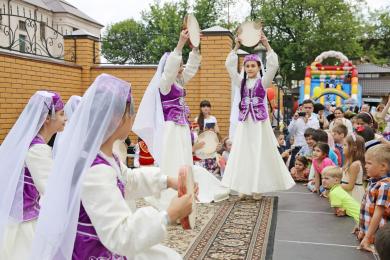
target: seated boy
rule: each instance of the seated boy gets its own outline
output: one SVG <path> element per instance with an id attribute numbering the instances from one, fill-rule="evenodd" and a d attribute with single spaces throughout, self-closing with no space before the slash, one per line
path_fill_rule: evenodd
<path id="1" fill-rule="evenodd" d="M 355 199 L 342 188 L 340 184 L 342 177 L 342 169 L 336 166 L 329 166 L 324 168 L 322 172 L 322 184 L 325 189 L 330 191 L 328 195 L 331 207 L 335 209 L 335 214 L 338 216 L 343 216 L 347 215 L 353 218 L 356 224 L 358 224 L 359 220 L 360 205 Z"/>

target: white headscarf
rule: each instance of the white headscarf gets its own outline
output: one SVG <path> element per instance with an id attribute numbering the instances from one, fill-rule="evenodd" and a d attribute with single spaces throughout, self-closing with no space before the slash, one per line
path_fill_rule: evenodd
<path id="1" fill-rule="evenodd" d="M 230 120 L 229 137 L 232 141 L 233 140 L 239 116 L 239 106 L 241 99 L 241 85 L 239 86 L 234 85 L 234 81 L 232 81 L 232 85 L 231 87 L 233 98 L 234 96 L 233 101 L 231 109 Z M 265 68 L 259 56 L 259 61 L 261 65 L 261 73 L 264 77 L 265 73 Z M 240 75 L 241 80 L 240 83 L 241 84 L 244 77 L 244 73 L 245 69 L 244 70 L 244 65 L 243 63 Z M 261 78 L 260 71 L 256 77 Z M 237 55 L 235 56 L 237 60 L 236 62 L 238 63 L 238 57 Z"/>
<path id="2" fill-rule="evenodd" d="M 139 107 L 132 129 L 132 131 L 138 135 L 146 144 L 151 154 L 158 165 L 161 165 L 161 154 L 163 142 L 164 128 L 164 116 L 162 108 L 159 86 L 164 69 L 166 61 L 170 53 L 165 53 L 160 60 L 156 73 L 150 82 L 145 92 Z"/>
<path id="3" fill-rule="evenodd" d="M 32 249 L 32 259 L 46 259 L 67 260 L 71 259 L 76 233 L 81 200 L 80 196 L 83 179 L 83 173 L 90 168 L 103 143 L 110 137 L 117 128 L 124 114 L 131 84 L 106 74 L 99 75 L 83 96 L 76 113 L 72 117 L 63 133 L 63 141 L 68 145 L 59 147 L 58 152 L 55 158 L 52 173 L 49 178 L 38 221 Z"/>
<path id="4" fill-rule="evenodd" d="M 23 219 L 23 208 L 24 164 L 30 144 L 41 128 L 48 115 L 49 110 L 55 110 L 53 100 L 54 93 L 43 91 L 37 91 L 31 98 L 3 142 L 0 147 L 0 247 L 1 247 L 5 230 L 9 221 L 14 221 L 21 222 Z"/>
<path id="5" fill-rule="evenodd" d="M 64 107 L 64 111 L 67 121 L 69 121 L 72 116 L 72 115 L 77 108 L 81 100 L 81 97 L 76 95 L 72 95 L 67 102 Z M 53 156 L 55 156 L 60 145 L 61 144 L 59 144 L 62 137 L 62 133 L 58 132 L 55 138 L 55 139 L 53 147 Z"/>

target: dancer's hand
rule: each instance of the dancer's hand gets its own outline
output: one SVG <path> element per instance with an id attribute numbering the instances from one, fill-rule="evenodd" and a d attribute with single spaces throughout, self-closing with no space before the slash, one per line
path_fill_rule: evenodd
<path id="1" fill-rule="evenodd" d="M 177 197 L 173 198 L 167 210 L 167 213 L 171 222 L 176 222 L 177 219 L 180 219 L 189 215 L 192 211 L 192 195 L 188 194 L 186 194 L 179 198 Z"/>
<path id="2" fill-rule="evenodd" d="M 182 50 L 189 38 L 189 34 L 188 29 L 186 29 L 181 31 L 179 41 L 178 41 L 176 49 L 178 49 L 180 51 Z"/>
<path id="3" fill-rule="evenodd" d="M 267 51 L 271 51 L 272 49 L 268 41 L 268 39 L 265 35 L 263 31 L 261 29 L 260 34 L 260 41 L 262 44 L 267 50 Z"/>

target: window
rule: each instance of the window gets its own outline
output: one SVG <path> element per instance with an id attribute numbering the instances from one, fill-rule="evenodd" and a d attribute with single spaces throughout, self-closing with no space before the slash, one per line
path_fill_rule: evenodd
<path id="1" fill-rule="evenodd" d="M 26 22 L 24 21 L 19 21 L 19 29 L 23 31 L 27 31 L 26 26 Z"/>
<path id="2" fill-rule="evenodd" d="M 40 39 L 43 40 L 46 38 L 46 23 L 42 22 L 40 24 Z"/>
<path id="3" fill-rule="evenodd" d="M 19 51 L 22 52 L 26 52 L 26 37 L 25 35 L 21 35 L 20 33 L 19 38 Z"/>

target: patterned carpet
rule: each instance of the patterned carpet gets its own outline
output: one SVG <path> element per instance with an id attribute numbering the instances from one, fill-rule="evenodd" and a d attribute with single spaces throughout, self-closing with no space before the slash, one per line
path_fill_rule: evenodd
<path id="1" fill-rule="evenodd" d="M 277 197 L 262 197 L 260 201 L 252 200 L 246 200 L 240 201 L 236 196 L 232 196 L 229 200 L 217 203 L 197 205 L 197 220 L 195 230 L 183 230 L 180 225 L 176 225 L 168 227 L 168 236 L 163 244 L 174 249 L 183 255 L 184 259 L 192 260 L 199 259 L 245 259 L 268 260 L 272 259 L 274 236 L 276 227 Z"/>

